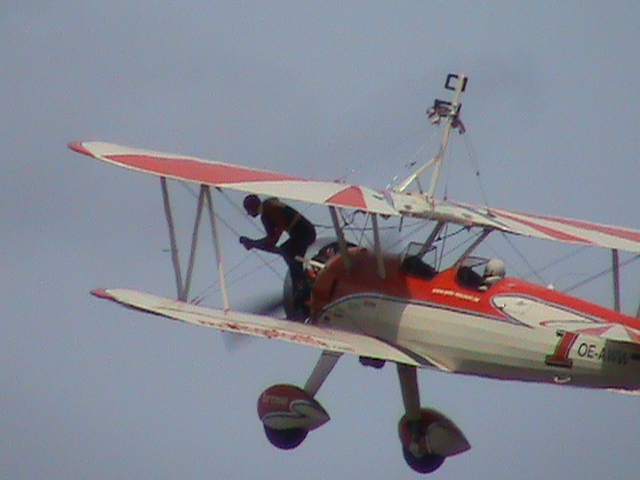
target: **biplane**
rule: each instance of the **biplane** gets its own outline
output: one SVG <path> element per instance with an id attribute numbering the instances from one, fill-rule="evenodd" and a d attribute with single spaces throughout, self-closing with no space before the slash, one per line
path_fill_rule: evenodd
<path id="1" fill-rule="evenodd" d="M 77 152 L 122 167 L 160 177 L 178 293 L 176 300 L 127 289 L 97 289 L 92 294 L 135 310 L 227 332 L 296 343 L 321 350 L 319 360 L 304 385 L 275 384 L 259 396 L 257 410 L 268 440 L 279 449 L 292 449 L 301 444 L 310 432 L 325 424 L 330 416 L 315 396 L 343 353 L 357 356 L 363 365 L 380 369 L 387 361 L 396 365 L 404 407 L 398 430 L 404 458 L 410 467 L 421 474 L 435 471 L 447 458 L 464 452 L 471 447 L 461 429 L 441 412 L 421 406 L 416 370 L 423 368 L 484 377 L 640 393 L 640 319 L 619 312 L 619 251 L 640 253 L 640 231 L 585 221 L 524 213 L 454 202 L 436 198 L 436 187 L 452 131 L 465 131 L 460 115 L 462 94 L 468 82 L 464 74 L 449 74 L 444 87 L 453 93 L 450 101 L 437 100 L 427 112 L 431 121 L 444 129 L 436 156 L 395 187 L 381 191 L 333 181 L 316 181 L 285 174 L 185 156 L 131 148 L 100 142 L 72 142 L 68 147 Z M 288 276 L 284 288 L 285 318 L 234 310 L 230 305 L 213 198 L 217 191 L 226 189 L 327 207 L 333 231 L 331 238 L 319 239 L 302 259 L 306 277 L 301 302 Z M 474 256 L 475 249 L 493 232 L 611 249 L 616 303 L 612 309 L 597 305 L 552 288 L 506 276 L 503 261 Z M 212 229 L 223 308 L 209 308 L 188 300 L 198 227 L 204 212 L 208 213 Z M 171 206 L 166 185 L 170 179 L 199 185 L 196 219 L 186 279 L 181 272 Z M 410 242 L 401 253 L 389 253 L 382 246 L 379 222 L 408 219 L 420 222 L 419 241 Z M 436 259 L 448 225 L 455 225 L 471 237 L 469 242 L 447 267 Z M 372 239 L 367 247 L 348 241 L 340 214 L 347 211 L 364 213 Z M 421 186 L 421 176 L 429 170 L 433 173 L 427 190 Z"/>

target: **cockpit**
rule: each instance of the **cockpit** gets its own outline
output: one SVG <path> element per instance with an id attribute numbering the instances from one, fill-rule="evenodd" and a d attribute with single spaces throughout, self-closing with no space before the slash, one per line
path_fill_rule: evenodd
<path id="1" fill-rule="evenodd" d="M 404 273 L 410 276 L 416 277 L 428 280 L 432 278 L 436 275 L 437 271 L 433 265 L 435 265 L 435 260 L 432 262 L 426 261 L 422 258 L 426 255 L 422 252 L 423 245 L 416 242 L 411 242 L 403 254 L 402 259 L 401 268 Z"/>
<path id="2" fill-rule="evenodd" d="M 460 285 L 464 287 L 481 291 L 485 291 L 504 278 L 506 271 L 505 265 L 503 261 L 497 258 L 489 259 L 473 256 L 469 256 L 463 260 L 458 269 L 456 278 Z"/>
<path id="3" fill-rule="evenodd" d="M 479 291 L 486 291 L 505 277 L 505 264 L 501 259 L 495 258 L 489 259 L 482 257 L 469 255 L 477 245 L 485 239 L 492 230 L 484 229 L 453 265 L 455 272 L 455 281 L 463 288 Z M 401 269 L 407 275 L 429 280 L 435 277 L 440 270 L 443 254 L 438 254 L 438 248 L 436 242 L 445 222 L 439 222 L 434 229 L 425 243 L 411 242 L 401 256 Z"/>

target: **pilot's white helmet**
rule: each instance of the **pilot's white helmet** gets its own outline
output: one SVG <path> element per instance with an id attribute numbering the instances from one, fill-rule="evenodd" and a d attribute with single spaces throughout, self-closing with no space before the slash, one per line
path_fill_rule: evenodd
<path id="1" fill-rule="evenodd" d="M 486 264 L 485 268 L 484 277 L 504 277 L 506 272 L 505 263 L 501 260 L 497 258 L 493 258 Z"/>

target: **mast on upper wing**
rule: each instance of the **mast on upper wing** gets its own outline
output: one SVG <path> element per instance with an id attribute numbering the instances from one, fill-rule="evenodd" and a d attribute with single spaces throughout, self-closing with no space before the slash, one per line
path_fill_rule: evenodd
<path id="1" fill-rule="evenodd" d="M 435 192 L 441 172 L 442 164 L 447 153 L 451 133 L 455 128 L 461 134 L 465 132 L 465 128 L 460 118 L 461 105 L 460 98 L 466 88 L 468 77 L 463 74 L 449 74 L 444 85 L 446 89 L 454 92 L 451 101 L 436 99 L 432 107 L 426 112 L 432 124 L 439 125 L 444 123 L 444 129 L 437 154 L 430 160 L 404 180 L 388 194 L 395 209 L 402 215 L 435 220 L 441 222 L 452 222 L 467 225 L 476 224 L 467 214 L 459 209 L 446 208 L 446 202 L 435 200 Z M 429 189 L 425 192 L 420 181 L 421 176 L 431 168 L 432 173 L 429 185 Z M 417 187 L 417 191 L 408 189 L 414 182 Z"/>
<path id="2" fill-rule="evenodd" d="M 447 150 L 449 141 L 450 134 L 453 129 L 458 129 L 460 133 L 464 133 L 465 129 L 463 124 L 460 119 L 460 114 L 461 106 L 460 100 L 461 94 L 465 91 L 468 77 L 462 74 L 449 74 L 445 83 L 445 89 L 455 91 L 452 101 L 448 101 L 436 99 L 433 106 L 426 111 L 432 124 L 438 125 L 444 122 L 444 130 L 439 149 L 436 156 L 403 181 L 394 191 L 400 193 L 404 192 L 411 183 L 416 182 L 420 194 L 424 193 L 419 180 L 421 175 L 430 168 L 433 167 L 433 171 L 429 189 L 426 195 L 427 199 L 432 203 L 441 170 L 441 166 Z"/>
<path id="3" fill-rule="evenodd" d="M 394 209 L 402 215 L 433 220 L 437 222 L 449 222 L 470 227 L 474 226 L 485 229 L 561 242 L 587 245 L 636 253 L 640 253 L 640 231 L 627 228 L 559 217 L 511 211 L 485 206 L 472 205 L 435 198 L 435 191 L 439 178 L 441 169 L 448 147 L 451 131 L 456 128 L 460 133 L 465 133 L 465 128 L 460 119 L 461 102 L 460 97 L 465 90 L 468 78 L 462 74 L 449 74 L 445 83 L 445 88 L 454 92 L 451 102 L 437 99 L 427 113 L 433 124 L 445 124 L 438 154 L 388 193 Z M 420 178 L 429 168 L 433 168 L 429 189 L 425 192 L 420 183 Z M 418 186 L 417 190 L 408 190 L 414 182 Z"/>

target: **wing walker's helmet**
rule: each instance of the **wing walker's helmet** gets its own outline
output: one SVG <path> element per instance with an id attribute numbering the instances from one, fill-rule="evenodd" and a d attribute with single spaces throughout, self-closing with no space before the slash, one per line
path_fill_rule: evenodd
<path id="1" fill-rule="evenodd" d="M 250 215 L 254 217 L 258 215 L 261 203 L 260 199 L 257 195 L 253 194 L 249 194 L 244 198 L 243 203 L 244 208 L 246 212 Z"/>

